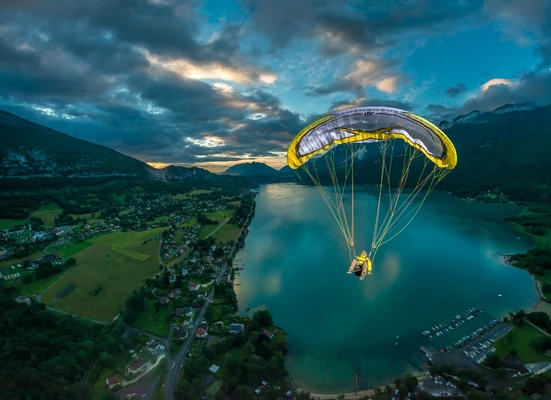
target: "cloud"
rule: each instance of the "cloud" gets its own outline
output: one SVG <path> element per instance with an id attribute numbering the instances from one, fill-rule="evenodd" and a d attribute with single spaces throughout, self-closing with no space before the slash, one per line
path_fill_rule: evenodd
<path id="1" fill-rule="evenodd" d="M 450 97 L 455 97 L 462 93 L 466 91 L 466 86 L 462 83 L 458 83 L 458 84 L 454 86 L 447 89 L 446 90 L 446 94 Z"/>
<path id="2" fill-rule="evenodd" d="M 432 118 L 450 120 L 458 116 L 467 114 L 473 111 L 492 111 L 506 104 L 522 104 L 526 103 L 536 105 L 545 105 L 551 103 L 551 70 L 538 71 L 521 76 L 518 80 L 495 78 L 481 85 L 478 93 L 463 104 L 457 107 L 447 107 L 442 105 L 430 104 L 425 109 L 432 113 Z"/>
<path id="3" fill-rule="evenodd" d="M 551 103 L 551 71 L 545 71 L 541 73 L 532 73 L 522 76 L 518 81 L 502 80 L 497 80 L 495 83 L 488 85 L 488 83 L 482 86 L 480 91 L 476 97 L 472 98 L 457 110 L 458 115 L 466 114 L 473 110 L 486 111 L 491 111 L 507 103 L 524 103 L 547 104 Z"/>
<path id="4" fill-rule="evenodd" d="M 487 12 L 494 16 L 496 21 L 503 27 L 506 38 L 515 40 L 520 46 L 527 46 L 535 43 L 538 47 L 537 53 L 543 58 L 538 68 L 542 69 L 551 65 L 551 1 L 547 0 L 525 0 L 521 1 L 501 0 L 486 0 L 484 6 Z"/>
<path id="5" fill-rule="evenodd" d="M 275 2 L 267 0 L 242 0 L 243 7 L 250 15 L 251 27 L 258 33 L 267 38 L 274 48 L 284 48 L 292 41 L 316 38 L 320 40 L 320 48 L 326 55 L 335 56 L 346 53 L 350 53 L 356 56 L 394 46 L 401 35 L 414 33 L 433 34 L 450 31 L 456 21 L 469 17 L 477 18 L 482 6 L 482 0 L 463 2 L 445 2 L 438 0 L 408 0 L 389 2 L 381 2 L 377 0 L 350 0 L 346 1 L 332 0 L 306 0 L 302 1 L 286 0 Z"/>
<path id="6" fill-rule="evenodd" d="M 401 74 L 392 75 L 389 70 L 395 63 L 395 61 L 372 61 L 358 60 L 352 66 L 349 72 L 341 78 L 334 81 L 326 86 L 311 87 L 307 88 L 306 95 L 311 96 L 326 95 L 341 92 L 348 92 L 358 96 L 363 96 L 365 93 L 365 88 L 372 85 L 382 92 L 393 93 L 395 90 Z"/>

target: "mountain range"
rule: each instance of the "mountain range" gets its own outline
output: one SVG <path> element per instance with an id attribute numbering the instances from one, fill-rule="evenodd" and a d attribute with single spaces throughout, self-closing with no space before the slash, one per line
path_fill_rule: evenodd
<path id="1" fill-rule="evenodd" d="M 4 111 L 0 111 L 0 177 L 6 182 L 32 178 L 44 180 L 53 179 L 115 178 L 120 179 L 130 179 L 134 178 L 170 182 L 188 180 L 207 182 L 217 185 L 240 185 L 284 181 L 300 181 L 294 171 L 287 167 L 278 170 L 258 162 L 236 164 L 218 175 L 200 168 L 190 168 L 171 166 L 161 169 L 156 169 L 143 162 L 117 152 L 106 147 L 91 143 L 34 123 Z M 511 185 L 532 183 L 537 186 L 551 182 L 551 105 L 539 107 L 528 104 L 508 104 L 490 112 L 475 111 L 450 121 L 442 121 L 439 125 L 453 141 L 458 153 L 458 165 L 438 186 L 443 189 L 458 192 L 472 192 Z M 381 161 L 378 151 L 374 152 L 372 143 L 358 153 L 355 163 L 355 182 L 360 183 L 377 183 L 379 178 L 376 166 Z M 336 165 L 340 164 L 351 155 L 338 148 L 334 151 Z M 329 180 L 326 167 L 320 169 L 320 180 Z M 397 148 L 395 154 L 403 150 Z"/>
<path id="2" fill-rule="evenodd" d="M 466 115 L 458 117 L 451 121 L 442 121 L 439 125 L 453 142 L 458 154 L 458 163 L 455 169 L 443 180 L 438 184 L 438 188 L 460 193 L 474 193 L 496 188 L 507 188 L 513 186 L 517 188 L 532 188 L 551 183 L 551 105 L 537 107 L 529 104 L 508 104 L 489 112 L 474 111 Z M 374 144 L 369 144 L 359 152 L 354 164 L 356 183 L 376 184 L 380 178 L 379 172 L 380 152 L 372 150 Z M 270 182 L 277 178 L 281 181 L 292 180 L 295 175 L 287 166 L 279 171 L 277 176 L 270 176 Z M 322 158 L 317 168 L 321 182 L 331 182 Z M 350 155 L 336 147 L 334 153 L 335 165 L 342 164 Z M 240 171 L 245 171 L 249 177 L 252 173 L 253 169 L 247 169 L 247 164 L 240 164 Z M 393 154 L 399 155 L 402 150 L 398 147 Z M 304 182 L 308 182 L 310 178 L 306 177 Z M 259 170 L 257 165 L 254 170 Z"/>
<path id="3" fill-rule="evenodd" d="M 85 141 L 32 122 L 0 109 L 0 179 L 4 179 L 4 185 L 17 186 L 17 180 L 40 180 L 42 185 L 61 180 L 76 180 L 96 178 L 137 179 L 150 179 L 164 181 L 194 180 L 211 183 L 216 186 L 233 185 L 250 185 L 246 179 L 238 176 L 221 176 L 200 168 L 189 168 L 177 166 L 169 166 L 162 169 L 156 169 L 143 162 L 120 153 L 110 148 Z"/>

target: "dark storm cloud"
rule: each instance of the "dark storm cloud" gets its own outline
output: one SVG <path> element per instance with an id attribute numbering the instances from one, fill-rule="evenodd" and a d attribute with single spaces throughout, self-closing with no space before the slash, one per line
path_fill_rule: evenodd
<path id="1" fill-rule="evenodd" d="M 144 160 L 174 162 L 209 161 L 198 156 L 204 155 L 218 159 L 234 155 L 219 156 L 221 149 L 200 141 L 207 137 L 222 137 L 228 144 L 222 153 L 242 154 L 244 148 L 253 155 L 266 155 L 283 147 L 282 132 L 297 129 L 299 116 L 282 108 L 280 100 L 273 94 L 257 89 L 242 93 L 227 93 L 201 81 L 186 78 L 148 61 L 148 53 L 163 61 L 178 57 L 199 66 L 212 64 L 237 71 L 255 82 L 266 69 L 247 62 L 247 55 L 241 54 L 240 43 L 245 32 L 242 25 L 224 24 L 208 43 L 200 43 L 195 38 L 202 21 L 194 1 L 154 2 L 142 0 L 128 2 L 105 0 L 75 2 L 66 0 L 48 2 L 34 1 L 9 2 L 0 16 L 0 82 L 2 107 L 38 122 L 86 140 L 106 145 Z M 265 139 L 261 145 L 256 146 L 263 134 Z M 256 113 L 261 119 L 249 119 Z"/>
<path id="2" fill-rule="evenodd" d="M 450 97 L 455 97 L 462 93 L 466 91 L 466 86 L 462 83 L 458 83 L 458 84 L 454 86 L 447 89 L 446 90 L 446 94 Z"/>
<path id="3" fill-rule="evenodd" d="M 336 55 L 348 52 L 353 46 L 366 52 L 388 47 L 394 44 L 396 36 L 408 32 L 417 31 L 422 32 L 449 31 L 455 21 L 472 15 L 482 8 L 482 0 L 463 2 L 446 2 L 439 0 L 408 0 L 388 2 L 382 2 L 378 0 L 350 0 L 345 2 L 337 0 L 306 0 L 302 1 L 286 0 L 277 2 L 266 0 L 243 0 L 244 7 L 250 14 L 251 25 L 259 33 L 265 36 L 275 48 L 285 47 L 293 40 L 316 37 L 320 38 L 323 52 L 329 55 Z"/>
<path id="4" fill-rule="evenodd" d="M 192 1 L 182 1 L 178 6 L 145 0 L 134 0 L 130 1 L 120 0 L 83 0 L 79 1 L 65 0 L 55 0 L 46 2 L 28 1 L 9 2 L 4 18 L 21 22 L 29 20 L 41 21 L 41 26 L 59 22 L 69 22 L 76 26 L 84 25 L 93 30 L 112 34 L 118 41 L 142 46 L 153 49 L 160 54 L 182 55 L 198 58 L 201 51 L 200 45 L 194 40 L 193 35 L 197 32 L 198 24 L 201 20 L 195 9 Z"/>

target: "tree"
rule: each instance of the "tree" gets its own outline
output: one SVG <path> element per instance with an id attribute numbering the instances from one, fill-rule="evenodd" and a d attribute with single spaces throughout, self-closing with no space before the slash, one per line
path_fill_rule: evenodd
<path id="1" fill-rule="evenodd" d="M 273 325 L 273 320 L 271 314 L 266 310 L 261 310 L 256 312 L 255 312 L 253 316 L 253 321 L 257 322 L 261 327 L 269 327 Z"/>
<path id="2" fill-rule="evenodd" d="M 102 352 L 99 357 L 98 362 L 102 367 L 111 368 L 114 364 L 114 357 L 110 354 L 106 352 Z"/>
<path id="3" fill-rule="evenodd" d="M 68 267 L 72 267 L 76 266 L 76 259 L 73 257 L 69 257 L 66 262 L 66 264 Z"/>
<path id="4" fill-rule="evenodd" d="M 418 386 L 418 381 L 417 377 L 407 374 L 405 380 L 404 379 L 404 384 L 407 389 L 408 392 L 413 392 Z"/>

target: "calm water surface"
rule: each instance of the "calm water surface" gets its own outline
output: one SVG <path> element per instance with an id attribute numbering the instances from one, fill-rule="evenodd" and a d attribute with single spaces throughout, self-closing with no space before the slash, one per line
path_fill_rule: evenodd
<path id="1" fill-rule="evenodd" d="M 353 275 L 346 274 L 350 259 L 343 237 L 316 188 L 290 184 L 271 184 L 259 188 L 256 211 L 244 249 L 236 256 L 244 268 L 237 277 L 235 286 L 241 314 L 251 315 L 257 309 L 269 309 L 277 325 L 287 331 L 289 349 L 286 364 L 294 380 L 306 389 L 318 393 L 338 393 L 353 390 L 355 368 L 360 367 L 360 387 L 365 388 L 385 384 L 408 371 L 420 371 L 419 346 L 431 344 L 420 332 L 471 308 L 476 308 L 493 317 L 502 317 L 509 312 L 533 306 L 539 300 L 533 279 L 524 271 L 504 265 L 499 254 L 527 251 L 531 244 L 528 238 L 520 237 L 502 217 L 518 212 L 518 206 L 469 203 L 443 193 L 432 192 L 413 222 L 399 236 L 380 248 L 373 266 L 374 274 L 361 281 Z M 371 243 L 378 191 L 368 189 L 356 195 L 356 246 Z M 439 345 L 450 344 L 464 333 L 454 332 L 439 341 Z M 486 322 L 490 317 L 484 317 L 474 324 Z"/>

